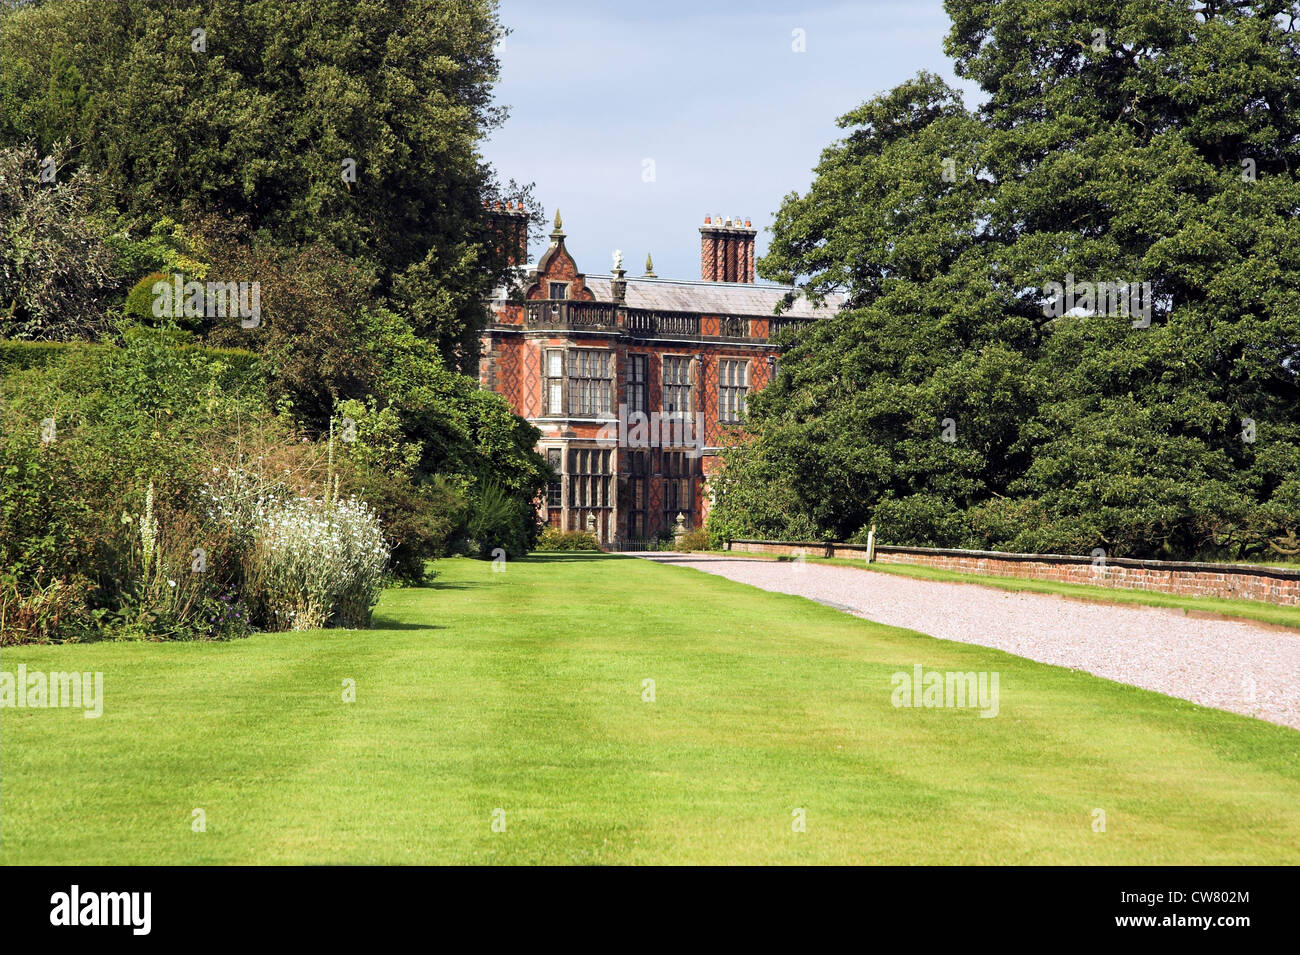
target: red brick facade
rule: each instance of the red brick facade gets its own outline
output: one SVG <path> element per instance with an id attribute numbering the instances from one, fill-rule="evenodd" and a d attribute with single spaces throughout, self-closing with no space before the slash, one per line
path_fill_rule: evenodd
<path id="1" fill-rule="evenodd" d="M 753 285 L 754 230 L 737 222 L 701 229 L 702 272 L 738 277 L 732 282 L 665 280 L 651 274 L 628 279 L 620 266 L 609 276 L 584 276 L 566 247 L 558 214 L 550 245 L 534 267 L 522 275 L 522 296 L 512 302 L 502 296 L 492 303 L 493 321 L 482 337 L 481 385 L 506 396 L 515 411 L 542 431 L 538 451 L 554 463 L 562 479 L 549 489 L 541 509 L 544 520 L 565 530 L 592 529 L 606 546 L 628 546 L 671 533 L 681 513 L 685 527 L 702 527 L 709 505 L 707 477 L 719 468 L 718 450 L 744 400 L 769 382 L 778 354 L 770 338 L 783 324 L 816 318 L 807 305 L 774 321 L 773 311 L 787 288 Z"/>

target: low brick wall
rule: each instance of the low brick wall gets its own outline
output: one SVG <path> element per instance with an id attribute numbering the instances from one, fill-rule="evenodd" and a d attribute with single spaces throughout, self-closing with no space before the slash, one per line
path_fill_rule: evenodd
<path id="1" fill-rule="evenodd" d="M 1037 579 L 1192 596 L 1206 596 L 1257 600 L 1281 605 L 1300 606 L 1300 570 L 1248 565 L 1177 562 L 1115 558 L 1096 565 L 1091 557 L 1060 555 L 1042 555 L 877 545 L 874 560 L 879 563 L 911 564 L 965 573 Z M 727 542 L 727 550 L 740 552 L 835 557 L 866 560 L 866 546 L 861 544 L 736 540 Z"/>

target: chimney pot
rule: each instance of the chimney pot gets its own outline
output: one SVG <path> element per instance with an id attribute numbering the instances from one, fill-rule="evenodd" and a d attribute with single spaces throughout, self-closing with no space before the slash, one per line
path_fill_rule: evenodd
<path id="1" fill-rule="evenodd" d="M 701 229 L 701 278 L 705 281 L 719 282 L 754 283 L 755 235 L 751 220 L 739 216 L 729 217 L 715 215 L 705 217 L 705 224 Z"/>

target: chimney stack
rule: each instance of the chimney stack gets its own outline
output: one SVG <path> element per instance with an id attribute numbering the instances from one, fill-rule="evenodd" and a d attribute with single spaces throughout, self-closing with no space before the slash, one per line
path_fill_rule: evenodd
<path id="1" fill-rule="evenodd" d="M 497 244 L 496 252 L 504 258 L 508 266 L 513 267 L 524 264 L 527 260 L 527 241 L 529 217 L 521 201 L 512 202 L 508 200 L 503 204 L 499 199 L 490 205 L 488 200 L 484 200 L 484 207 Z"/>
<path id="2" fill-rule="evenodd" d="M 754 253 L 756 232 L 748 219 L 715 217 L 706 216 L 701 229 L 701 276 L 704 281 L 754 283 Z"/>

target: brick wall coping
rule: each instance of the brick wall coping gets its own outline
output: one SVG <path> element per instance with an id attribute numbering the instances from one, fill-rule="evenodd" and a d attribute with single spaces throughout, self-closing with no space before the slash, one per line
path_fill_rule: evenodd
<path id="1" fill-rule="evenodd" d="M 1232 574 L 1242 574 L 1300 581 L 1300 568 L 1285 568 L 1260 565 L 1156 560 L 1106 557 L 1106 566 L 1133 567 L 1157 571 Z M 1003 560 L 1017 562 L 1068 563 L 1090 565 L 1094 561 L 1091 556 L 1043 554 L 932 548 L 892 545 L 876 545 L 876 554 L 893 553 Z M 749 544 L 829 550 L 866 551 L 866 544 L 819 541 L 804 542 L 751 539 L 733 539 L 726 542 L 728 550 L 732 544 Z"/>

